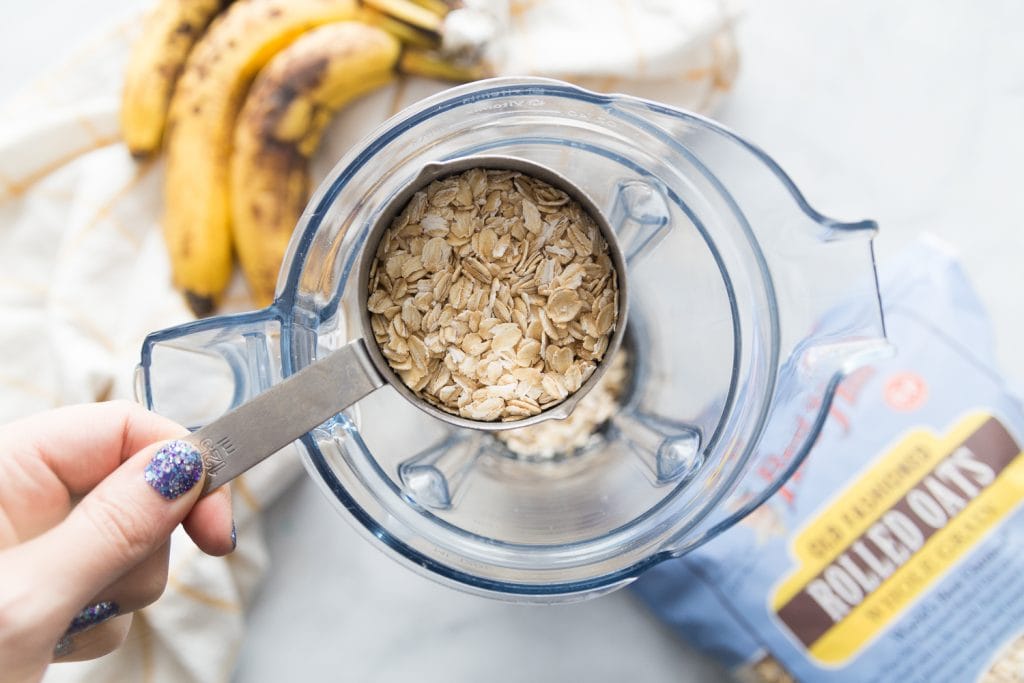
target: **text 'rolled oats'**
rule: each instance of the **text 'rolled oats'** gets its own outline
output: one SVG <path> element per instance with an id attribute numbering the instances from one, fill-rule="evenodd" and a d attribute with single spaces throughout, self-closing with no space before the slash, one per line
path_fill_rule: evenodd
<path id="1" fill-rule="evenodd" d="M 603 358 L 616 325 L 619 286 L 606 241 L 591 216 L 562 190 L 517 171 L 475 169 L 435 181 L 414 195 L 382 237 L 370 267 L 367 306 L 374 338 L 390 366 L 416 395 L 444 411 L 477 421 L 512 421 L 535 415 L 567 398 L 587 381 Z"/>

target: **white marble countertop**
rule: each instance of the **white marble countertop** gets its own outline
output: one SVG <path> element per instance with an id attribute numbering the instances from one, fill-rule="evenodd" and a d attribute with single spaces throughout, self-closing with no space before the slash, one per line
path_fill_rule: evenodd
<path id="1" fill-rule="evenodd" d="M 741 75 L 717 118 L 763 147 L 788 171 L 816 209 L 840 219 L 875 218 L 883 229 L 877 243 L 881 261 L 924 230 L 936 234 L 957 248 L 995 323 L 1002 367 L 1019 385 L 1024 379 L 1024 305 L 1024 196 L 1021 163 L 1024 151 L 1024 4 L 1010 0 L 970 3 L 870 0 L 849 4 L 814 0 L 752 0 L 739 23 Z M 239 681 L 346 679 L 356 681 L 539 681 L 550 680 L 713 681 L 724 677 L 714 666 L 676 640 L 625 592 L 580 604 L 541 608 L 492 602 L 445 589 L 401 567 L 361 540 L 307 481 L 303 479 L 267 511 L 269 549 L 274 563 L 251 617 L 251 628 L 235 677 Z M 0 31 L 0 92 L 10 93 L 71 51 L 76 37 L 126 11 L 122 0 L 37 0 L 8 7 Z"/>

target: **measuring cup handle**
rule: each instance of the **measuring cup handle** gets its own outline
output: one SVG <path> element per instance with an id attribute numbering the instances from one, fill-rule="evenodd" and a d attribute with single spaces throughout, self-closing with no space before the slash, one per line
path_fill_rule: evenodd
<path id="1" fill-rule="evenodd" d="M 373 367 L 367 355 L 363 341 L 359 339 L 350 343 L 258 395 L 250 401 L 227 413 L 184 439 L 198 448 L 202 455 L 206 474 L 204 493 L 210 492 L 244 472 L 381 386 L 385 382 Z"/>

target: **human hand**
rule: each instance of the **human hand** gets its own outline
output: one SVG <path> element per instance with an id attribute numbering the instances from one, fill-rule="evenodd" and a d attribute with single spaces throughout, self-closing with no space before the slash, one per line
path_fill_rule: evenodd
<path id="1" fill-rule="evenodd" d="M 198 452 L 183 442 L 162 443 L 188 433 L 181 426 L 127 402 L 112 402 L 60 408 L 0 426 L 0 671 L 4 680 L 39 680 L 50 661 L 90 660 L 118 648 L 126 635 L 134 612 L 160 597 L 167 581 L 170 534 L 180 522 L 201 550 L 213 555 L 225 555 L 235 547 L 230 496 L 225 486 L 200 501 L 204 474 Z"/>

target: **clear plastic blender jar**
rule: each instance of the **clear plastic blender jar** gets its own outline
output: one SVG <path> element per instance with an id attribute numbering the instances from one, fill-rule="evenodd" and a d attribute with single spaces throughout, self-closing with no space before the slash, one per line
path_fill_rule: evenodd
<path id="1" fill-rule="evenodd" d="M 423 101 L 390 119 L 340 161 L 317 191 L 300 221 L 283 264 L 274 305 L 261 311 L 202 320 L 152 334 L 145 340 L 138 376 L 139 397 L 153 410 L 197 428 L 363 334 L 353 272 L 375 216 L 427 163 L 471 155 L 494 154 L 528 159 L 560 173 L 592 197 L 607 215 L 625 254 L 631 291 L 629 327 L 630 378 L 621 409 L 581 451 L 546 463 L 515 457 L 490 434 L 441 423 L 385 387 L 301 437 L 305 467 L 336 506 L 372 542 L 421 573 L 463 590 L 508 599 L 548 602 L 597 595 L 624 585 L 654 563 L 685 553 L 737 522 L 783 483 L 814 443 L 837 383 L 849 370 L 887 351 L 872 251 L 873 222 L 840 223 L 812 210 L 789 179 L 764 152 L 711 121 L 680 110 L 628 96 L 598 94 L 553 80 L 497 79 L 460 86 Z M 752 496 L 731 497 L 767 437 L 786 444 L 793 457 Z M 795 429 L 786 416 L 794 405 L 817 406 L 808 428 Z"/>

